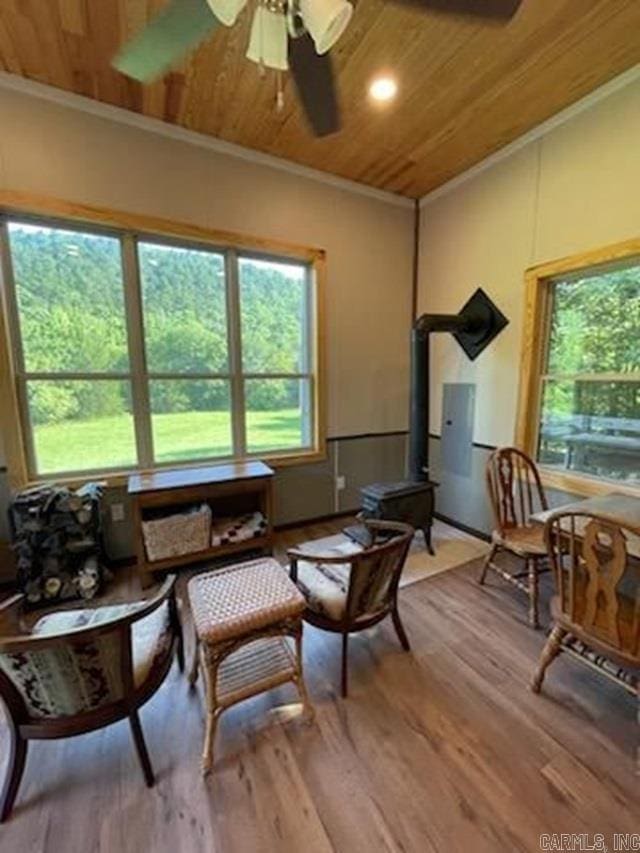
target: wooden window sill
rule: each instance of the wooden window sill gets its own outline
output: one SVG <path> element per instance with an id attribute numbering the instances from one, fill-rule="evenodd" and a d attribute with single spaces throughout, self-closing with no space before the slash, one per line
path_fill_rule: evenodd
<path id="1" fill-rule="evenodd" d="M 108 488 L 127 486 L 129 477 L 133 474 L 147 474 L 165 470 L 179 470 L 228 464 L 232 462 L 243 462 L 260 461 L 277 470 L 288 466 L 311 464 L 326 460 L 326 448 L 277 454 L 272 456 L 268 454 L 242 459 L 213 459 L 195 461 L 191 463 L 173 464 L 169 463 L 149 469 L 134 468 L 114 471 L 89 471 L 83 474 L 58 476 L 54 475 L 31 479 L 24 484 L 24 488 L 49 483 L 63 484 L 72 487 L 78 487 L 87 482 L 94 481 L 105 483 Z"/>
<path id="2" fill-rule="evenodd" d="M 582 496 L 588 497 L 613 493 L 625 494 L 640 498 L 640 486 L 632 485 L 627 483 L 610 480 L 597 479 L 588 475 L 573 471 L 556 471 L 538 465 L 543 486 Z"/>

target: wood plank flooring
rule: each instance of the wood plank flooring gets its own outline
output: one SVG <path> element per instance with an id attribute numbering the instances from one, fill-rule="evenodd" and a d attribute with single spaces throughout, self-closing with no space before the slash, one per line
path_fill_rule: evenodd
<path id="1" fill-rule="evenodd" d="M 142 723 L 158 779 L 155 789 L 145 789 L 126 723 L 69 740 L 31 743 L 25 776 L 12 819 L 0 828 L 0 849 L 9 853 L 118 853 L 219 851 L 223 853 L 376 853 L 383 850 L 410 853 L 490 853 L 540 850 L 540 833 L 603 833 L 611 846 L 614 832 L 640 832 L 640 794 L 635 762 L 639 731 L 634 698 L 565 656 L 553 665 L 539 697 L 527 687 L 545 635 L 527 628 L 525 598 L 493 577 L 483 589 L 476 584 L 477 564 L 469 564 L 402 589 L 400 608 L 413 652 L 402 652 L 390 624 L 352 637 L 350 698 L 339 698 L 339 638 L 305 628 L 306 681 L 318 714 L 310 727 L 296 716 L 283 723 L 273 709 L 297 698 L 288 686 L 229 710 L 220 721 L 215 772 L 205 783 L 198 772 L 203 732 L 203 704 L 200 692 L 190 693 L 176 666 L 163 687 L 142 710 Z M 296 541 L 330 535 L 345 521 L 288 531 L 279 536 L 279 552 Z"/>

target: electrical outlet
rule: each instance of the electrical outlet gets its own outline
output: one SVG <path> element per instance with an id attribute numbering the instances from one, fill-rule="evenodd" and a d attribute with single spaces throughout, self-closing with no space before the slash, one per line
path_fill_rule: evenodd
<path id="1" fill-rule="evenodd" d="M 336 477 L 336 487 L 338 491 L 344 490 L 346 487 L 346 478 L 344 475 L 340 475 Z"/>
<path id="2" fill-rule="evenodd" d="M 112 522 L 120 522 L 124 521 L 125 517 L 124 503 L 114 503 L 110 505 L 110 510 L 111 518 Z"/>

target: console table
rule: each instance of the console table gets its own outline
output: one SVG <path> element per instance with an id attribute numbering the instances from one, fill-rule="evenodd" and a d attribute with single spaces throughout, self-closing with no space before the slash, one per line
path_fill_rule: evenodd
<path id="1" fill-rule="evenodd" d="M 244 551 L 261 550 L 270 554 L 272 547 L 272 490 L 273 470 L 258 460 L 205 467 L 176 470 L 161 470 L 146 474 L 135 474 L 129 477 L 128 490 L 132 505 L 137 566 L 143 586 L 151 582 L 153 572 L 166 571 L 175 567 Z M 180 555 L 152 561 L 148 559 L 143 536 L 142 522 L 147 519 L 169 514 L 199 503 L 208 503 L 215 518 L 259 510 L 266 520 L 266 529 L 262 535 L 241 541 L 227 543 Z"/>

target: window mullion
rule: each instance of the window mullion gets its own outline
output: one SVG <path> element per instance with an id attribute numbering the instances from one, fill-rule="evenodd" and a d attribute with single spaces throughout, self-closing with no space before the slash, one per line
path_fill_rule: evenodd
<path id="1" fill-rule="evenodd" d="M 242 352 L 239 284 L 238 254 L 234 249 L 229 249 L 225 256 L 225 275 L 226 289 L 229 367 L 231 375 L 231 409 L 233 448 L 234 456 L 242 458 L 246 455 L 246 430 L 244 388 L 242 373 Z"/>
<path id="2" fill-rule="evenodd" d="M 131 375 L 132 402 L 137 453 L 139 465 L 145 469 L 153 466 L 153 444 L 151 426 L 149 395 L 144 344 L 143 310 L 137 250 L 135 238 L 130 234 L 124 234 L 121 239 L 125 303 L 128 345 Z"/>
<path id="3" fill-rule="evenodd" d="M 624 372 L 610 371 L 612 372 L 555 373 L 544 373 L 540 376 L 542 381 L 575 382 L 579 381 L 596 383 L 597 382 L 607 383 L 614 382 L 631 382 L 636 383 L 640 381 L 640 372 L 636 371 Z"/>

